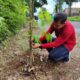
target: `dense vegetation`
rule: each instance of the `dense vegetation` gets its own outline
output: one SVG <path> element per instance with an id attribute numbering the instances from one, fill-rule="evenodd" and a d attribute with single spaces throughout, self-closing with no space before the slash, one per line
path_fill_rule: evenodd
<path id="1" fill-rule="evenodd" d="M 0 42 L 1 42 L 6 39 L 9 35 L 16 34 L 20 29 L 22 27 L 26 20 L 26 8 L 24 0 L 17 0 L 19 1 L 15 0 L 0 0 Z"/>

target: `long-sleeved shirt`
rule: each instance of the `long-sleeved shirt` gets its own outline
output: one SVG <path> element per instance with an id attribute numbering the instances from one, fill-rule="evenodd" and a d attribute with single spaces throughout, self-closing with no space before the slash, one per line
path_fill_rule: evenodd
<path id="1" fill-rule="evenodd" d="M 76 37 L 74 28 L 72 24 L 67 20 L 64 25 L 63 28 L 59 29 L 61 30 L 55 28 L 54 26 L 54 22 L 51 23 L 53 24 L 51 24 L 49 29 L 47 31 L 44 36 L 42 36 L 39 38 L 42 43 L 43 39 L 44 41 L 45 39 L 46 34 L 50 33 L 50 34 L 54 32 L 55 32 L 56 37 L 57 37 L 55 41 L 43 44 L 41 44 L 42 48 L 50 48 L 54 47 L 55 48 L 61 45 L 63 45 L 70 51 L 73 49 L 76 43 Z"/>

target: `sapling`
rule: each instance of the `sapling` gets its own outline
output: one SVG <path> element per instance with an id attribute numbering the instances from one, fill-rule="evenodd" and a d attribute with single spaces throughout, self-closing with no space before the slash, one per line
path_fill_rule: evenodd
<path id="1" fill-rule="evenodd" d="M 32 52 L 32 40 L 31 42 L 32 37 L 34 38 L 34 43 L 39 43 L 40 45 L 39 37 L 37 35 L 33 36 L 32 36 L 32 27 L 33 26 L 32 23 L 33 19 L 33 15 L 34 11 L 33 12 L 34 6 L 34 1 L 36 0 L 29 0 L 29 43 L 30 55 L 28 63 L 30 68 L 33 66 L 32 64 L 34 60 L 34 56 Z M 40 17 L 42 27 L 47 23 L 51 22 L 50 21 L 50 16 L 48 12 L 42 8 L 41 11 L 41 13 L 39 13 L 39 19 Z M 52 40 L 48 40 L 51 38 L 51 35 L 49 34 L 46 35 L 47 43 L 49 41 L 50 42 Z M 45 34 L 43 30 L 42 32 L 43 36 Z M 41 18 L 41 16 L 42 16 L 42 17 Z"/>
<path id="2" fill-rule="evenodd" d="M 30 55 L 28 63 L 30 66 L 31 68 L 32 64 L 33 60 L 34 62 L 34 56 L 32 52 L 32 40 L 31 42 L 32 36 L 32 30 L 33 24 L 34 14 L 33 16 L 34 12 L 34 7 L 36 7 L 36 4 L 35 4 L 37 0 L 26 0 L 27 3 L 28 1 L 29 13 L 29 30 L 28 35 L 29 33 L 29 51 Z M 40 43 L 40 42 L 37 38 L 37 36 L 34 36 L 35 40 L 36 43 Z"/>

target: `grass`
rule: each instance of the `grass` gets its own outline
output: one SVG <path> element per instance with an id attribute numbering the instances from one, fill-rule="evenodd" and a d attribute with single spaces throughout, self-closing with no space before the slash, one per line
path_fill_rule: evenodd
<path id="1" fill-rule="evenodd" d="M 72 21 L 80 22 L 80 16 L 71 16 L 73 17 L 68 17 L 69 20 Z"/>

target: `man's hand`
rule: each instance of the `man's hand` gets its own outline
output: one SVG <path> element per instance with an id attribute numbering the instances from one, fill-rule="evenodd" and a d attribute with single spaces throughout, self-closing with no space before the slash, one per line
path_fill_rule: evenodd
<path id="1" fill-rule="evenodd" d="M 32 45 L 32 49 L 33 48 L 36 49 L 34 48 L 39 48 L 40 44 L 35 43 L 35 44 Z"/>

